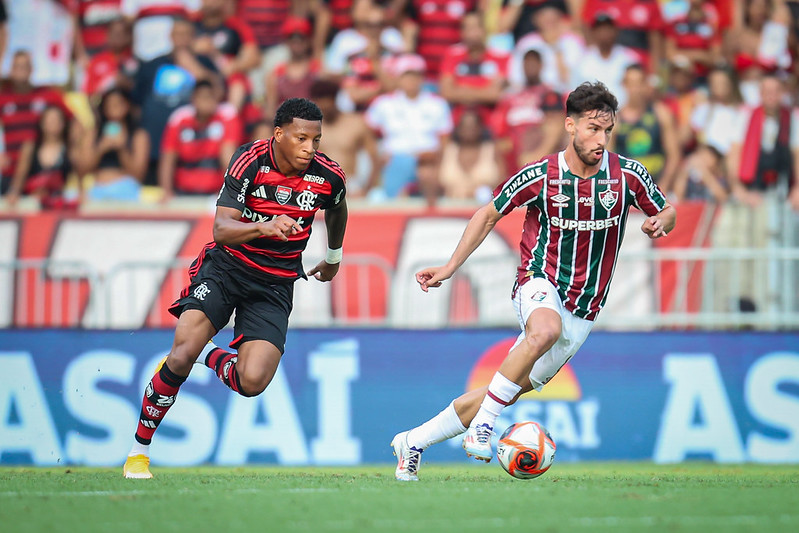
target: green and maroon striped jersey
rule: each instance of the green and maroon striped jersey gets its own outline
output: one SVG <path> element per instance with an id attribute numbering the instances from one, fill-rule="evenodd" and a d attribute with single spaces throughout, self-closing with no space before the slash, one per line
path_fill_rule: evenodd
<path id="1" fill-rule="evenodd" d="M 563 152 L 548 156 L 523 168 L 495 190 L 493 203 L 503 216 L 517 207 L 526 206 L 527 210 L 520 244 L 521 264 L 518 270 L 519 286 L 532 277 L 546 278 L 557 288 L 565 307 L 576 316 L 594 321 L 607 298 L 607 291 L 615 269 L 629 208 L 635 206 L 649 216 L 657 214 L 666 206 L 666 198 L 642 164 L 606 150 L 598 173 L 589 178 L 581 178 L 568 171 Z"/>

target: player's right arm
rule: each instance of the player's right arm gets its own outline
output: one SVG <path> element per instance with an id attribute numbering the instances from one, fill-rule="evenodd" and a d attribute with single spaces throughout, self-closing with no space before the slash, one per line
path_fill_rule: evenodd
<path id="1" fill-rule="evenodd" d="M 456 248 L 447 264 L 443 266 L 426 268 L 416 273 L 416 279 L 423 291 L 427 292 L 430 287 L 439 287 L 444 280 L 449 279 L 466 260 L 481 244 L 503 215 L 498 212 L 492 201 L 478 210 L 471 218 Z"/>

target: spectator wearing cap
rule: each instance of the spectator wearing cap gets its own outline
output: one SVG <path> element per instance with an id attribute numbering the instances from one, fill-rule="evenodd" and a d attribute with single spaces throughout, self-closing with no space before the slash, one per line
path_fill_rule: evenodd
<path id="1" fill-rule="evenodd" d="M 540 76 L 542 82 L 561 93 L 570 91 L 571 73 L 583 59 L 586 45 L 583 36 L 573 31 L 571 25 L 561 11 L 552 7 L 544 7 L 535 11 L 533 17 L 538 28 L 536 32 L 525 34 L 516 44 L 509 66 L 509 80 L 514 87 L 523 87 L 526 83 L 526 77 L 523 67 L 523 58 L 529 50 L 534 49 L 540 54 L 542 64 Z"/>
<path id="2" fill-rule="evenodd" d="M 710 68 L 722 59 L 721 48 L 721 35 L 719 27 L 719 17 L 715 6 L 708 0 L 690 0 L 688 10 L 668 23 L 666 30 L 665 52 L 667 60 L 672 60 L 677 56 L 685 56 L 693 62 L 696 76 L 700 79 L 704 79 Z"/>
<path id="3" fill-rule="evenodd" d="M 206 195 L 215 194 L 222 185 L 224 170 L 242 138 L 242 127 L 235 110 L 230 104 L 220 102 L 218 92 L 210 81 L 201 81 L 196 84 L 193 90 L 190 104 L 175 110 L 169 118 L 162 140 L 159 168 L 159 184 L 163 190 L 163 198 L 166 202 L 175 194 L 189 195 L 194 194 Z"/>
<path id="4" fill-rule="evenodd" d="M 310 38 L 312 30 L 310 22 L 305 18 L 290 16 L 283 23 L 281 31 L 290 54 L 288 60 L 277 65 L 265 80 L 266 94 L 264 110 L 266 117 L 273 117 L 280 103 L 291 97 L 297 97 L 308 98 L 310 94 L 310 87 L 319 76 L 321 71 L 321 62 L 313 57 Z"/>
<path id="5" fill-rule="evenodd" d="M 369 196 L 377 199 L 381 194 L 389 198 L 406 195 L 414 184 L 418 186 L 430 206 L 434 204 L 439 190 L 438 177 L 439 155 L 452 130 L 452 120 L 448 104 L 443 98 L 422 88 L 426 66 L 423 58 L 415 54 L 402 54 L 393 63 L 393 68 L 398 78 L 398 90 L 377 97 L 368 108 L 365 115 L 367 123 L 381 138 L 381 151 L 388 157 L 382 172 L 382 181 L 380 191 Z"/>
<path id="6" fill-rule="evenodd" d="M 665 28 L 658 0 L 586 0 L 582 14 L 583 21 L 586 26 L 593 26 L 596 22 L 597 17 L 602 14 L 606 14 L 611 18 L 618 29 L 618 43 L 634 51 L 638 55 L 636 62 L 642 64 L 650 71 L 654 71 L 658 69 L 664 54 L 664 40 L 663 36 Z"/>
<path id="7" fill-rule="evenodd" d="M 624 105 L 626 97 L 622 82 L 626 69 L 630 66 L 638 62 L 639 56 L 629 48 L 617 43 L 619 32 L 614 19 L 609 13 L 601 12 L 594 17 L 591 27 L 590 35 L 592 44 L 587 48 L 581 61 L 572 71 L 572 79 L 571 88 L 575 88 L 585 81 L 593 81 L 597 80 L 603 82 L 617 98 L 620 105 Z"/>
<path id="8" fill-rule="evenodd" d="M 385 9 L 377 5 L 373 5 L 365 12 L 362 33 L 367 39 L 365 47 L 360 51 L 349 56 L 347 60 L 342 86 L 344 98 L 339 101 L 348 108 L 350 101 L 354 110 L 362 113 L 378 95 L 394 88 L 395 83 L 392 75 L 388 70 L 387 66 L 397 54 L 382 44 L 380 36 L 385 25 Z"/>
<path id="9" fill-rule="evenodd" d="M 86 69 L 82 91 L 91 98 L 95 99 L 101 94 L 115 87 L 130 89 L 132 85 L 132 79 L 139 65 L 138 60 L 133 56 L 132 47 L 132 33 L 130 23 L 125 18 L 118 18 L 108 24 L 107 33 L 107 48 L 92 57 Z"/>
<path id="10" fill-rule="evenodd" d="M 465 15 L 461 22 L 461 42 L 448 49 L 441 62 L 440 93 L 453 107 L 453 119 L 456 123 L 465 105 L 477 110 L 486 124 L 492 111 L 499 100 L 507 84 L 508 62 L 509 56 L 504 53 L 489 50 L 486 45 L 486 34 L 481 13 L 471 12 Z"/>
<path id="11" fill-rule="evenodd" d="M 525 86 L 502 97 L 492 117 L 492 126 L 497 139 L 498 150 L 504 157 L 504 167 L 512 173 L 523 167 L 526 163 L 537 160 L 558 150 L 562 144 L 563 134 L 564 106 L 562 96 L 541 80 L 542 62 L 541 55 L 536 49 L 529 49 L 522 60 L 525 77 Z"/>

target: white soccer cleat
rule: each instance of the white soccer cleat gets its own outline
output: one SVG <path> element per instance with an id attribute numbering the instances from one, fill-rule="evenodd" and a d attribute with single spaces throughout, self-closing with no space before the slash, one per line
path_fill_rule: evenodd
<path id="1" fill-rule="evenodd" d="M 470 426 L 466 432 L 463 441 L 462 446 L 468 456 L 482 461 L 489 462 L 491 461 L 493 454 L 490 440 L 494 430 L 486 424 L 481 424 L 477 426 Z"/>
<path id="2" fill-rule="evenodd" d="M 392 440 L 391 445 L 398 460 L 397 467 L 395 471 L 395 478 L 399 481 L 418 481 L 418 471 L 423 450 L 415 447 L 410 447 L 407 442 L 408 431 L 397 434 Z"/>

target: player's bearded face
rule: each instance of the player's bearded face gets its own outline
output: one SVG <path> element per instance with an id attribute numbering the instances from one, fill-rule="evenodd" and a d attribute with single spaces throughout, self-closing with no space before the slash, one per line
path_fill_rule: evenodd
<path id="1" fill-rule="evenodd" d="M 585 114 L 577 120 L 573 140 L 573 148 L 582 162 L 588 166 L 595 166 L 601 161 L 610 138 L 611 131 L 615 123 L 615 115 L 609 112 L 592 111 Z"/>

